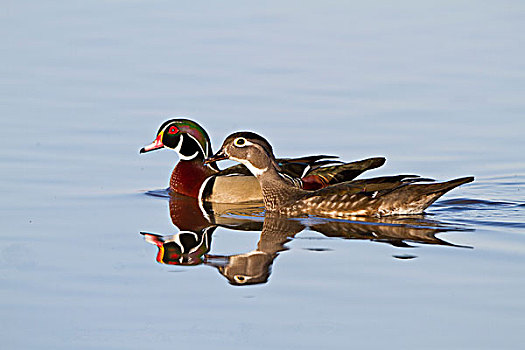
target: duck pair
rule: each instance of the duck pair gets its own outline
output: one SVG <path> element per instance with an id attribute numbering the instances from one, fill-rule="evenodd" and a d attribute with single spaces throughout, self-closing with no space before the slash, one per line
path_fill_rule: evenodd
<path id="1" fill-rule="evenodd" d="M 204 163 L 204 160 L 212 155 L 211 141 L 205 130 L 196 122 L 186 119 L 171 119 L 161 125 L 153 142 L 141 149 L 140 154 L 164 148 L 172 149 L 177 153 L 180 159 L 173 170 L 170 179 L 170 191 L 199 199 L 201 201 L 219 203 L 232 203 L 263 202 L 261 188 L 257 180 L 244 165 L 236 165 L 220 171 L 215 162 Z M 364 171 L 379 167 L 385 163 L 385 157 L 371 158 L 349 163 L 345 163 L 335 160 L 335 156 L 315 155 L 307 157 L 276 159 L 282 173 L 294 179 L 295 184 L 304 190 L 316 190 L 337 183 L 354 179 Z"/>
<path id="2" fill-rule="evenodd" d="M 366 170 L 378 167 L 385 163 L 385 158 L 373 158 L 351 163 L 335 162 L 332 156 L 314 156 L 299 158 L 276 159 L 269 141 L 252 132 L 236 132 L 226 138 L 220 150 L 212 156 L 210 139 L 204 129 L 194 122 L 186 119 L 175 119 L 166 122 L 161 126 L 153 143 L 141 149 L 142 153 L 166 147 L 176 151 L 181 159 L 173 171 L 170 181 L 170 187 L 172 191 L 198 198 L 203 201 L 213 201 L 230 203 L 262 200 L 267 212 L 291 216 L 311 215 L 346 218 L 357 216 L 382 216 L 404 214 L 420 214 L 445 193 L 460 185 L 473 181 L 474 177 L 464 177 L 441 183 L 418 183 L 424 181 L 433 181 L 413 175 L 386 176 L 360 180 L 352 180 Z M 238 162 L 245 167 L 236 166 L 220 171 L 215 162 L 228 158 Z"/>

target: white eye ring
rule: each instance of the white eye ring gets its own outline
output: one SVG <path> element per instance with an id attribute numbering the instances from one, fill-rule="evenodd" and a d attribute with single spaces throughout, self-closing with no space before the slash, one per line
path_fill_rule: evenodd
<path id="1" fill-rule="evenodd" d="M 245 138 L 241 137 L 239 137 L 234 140 L 233 144 L 238 147 L 243 147 L 247 145 L 248 143 Z"/>
<path id="2" fill-rule="evenodd" d="M 251 279 L 247 276 L 241 275 L 234 275 L 234 277 L 233 277 L 235 281 L 236 282 L 240 284 L 246 283 L 246 282 Z"/>

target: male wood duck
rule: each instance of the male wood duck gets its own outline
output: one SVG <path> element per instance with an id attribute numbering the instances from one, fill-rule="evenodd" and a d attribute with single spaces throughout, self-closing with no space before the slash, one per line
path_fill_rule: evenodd
<path id="1" fill-rule="evenodd" d="M 171 149 L 178 153 L 180 160 L 173 170 L 170 180 L 170 191 L 210 202 L 225 203 L 260 202 L 263 200 L 259 183 L 243 165 L 237 165 L 220 171 L 214 161 L 204 164 L 203 160 L 212 155 L 211 141 L 205 130 L 196 122 L 186 119 L 174 119 L 164 122 L 159 128 L 155 141 L 141 149 L 140 153 L 166 148 Z M 385 163 L 385 158 L 379 157 L 348 163 L 335 161 L 333 156 L 318 155 L 298 158 L 288 158 L 275 160 L 283 173 L 293 178 L 302 189 L 309 190 L 315 190 L 336 183 L 353 179 L 366 170 L 377 168 Z"/>
<path id="2" fill-rule="evenodd" d="M 264 204 L 267 211 L 291 216 L 304 215 L 312 215 L 330 217 L 375 216 L 379 217 L 398 214 L 420 214 L 441 196 L 459 185 L 473 181 L 474 177 L 465 177 L 441 183 L 420 184 L 415 182 L 426 180 L 412 175 L 391 176 L 344 182 L 313 191 L 307 191 L 297 186 L 295 182 L 283 173 L 279 164 L 276 160 L 271 147 L 267 140 L 253 132 L 236 132 L 226 138 L 219 152 L 205 161 L 212 162 L 224 159 L 230 159 L 244 164 L 257 178 L 262 189 Z"/>
<path id="3" fill-rule="evenodd" d="M 209 252 L 211 245 L 211 237 L 216 227 L 212 226 L 200 231 L 181 231 L 175 235 L 167 236 L 158 235 L 153 233 L 145 232 L 140 232 L 146 241 L 157 246 L 158 250 L 156 258 L 158 263 L 172 265 L 182 265 L 186 266 L 199 265 L 203 263 L 205 259 L 205 255 Z"/>

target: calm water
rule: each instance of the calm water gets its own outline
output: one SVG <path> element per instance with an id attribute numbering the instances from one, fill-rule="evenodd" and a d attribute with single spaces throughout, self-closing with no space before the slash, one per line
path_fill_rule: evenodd
<path id="1" fill-rule="evenodd" d="M 525 4 L 520 1 L 484 2 L 475 1 L 350 3 L 334 2 L 201 2 L 89 1 L 40 2 L 4 0 L 0 14 L 1 39 L 0 92 L 1 139 L 0 338 L 3 349 L 136 349 L 189 346 L 225 348 L 302 348 L 519 349 L 525 340 L 525 156 Z M 476 181 L 452 191 L 429 209 L 427 217 L 377 223 L 266 219 L 258 209 L 225 211 L 210 228 L 203 217 L 179 215 L 177 207 L 193 208 L 181 200 L 150 196 L 145 192 L 165 188 L 177 155 L 167 151 L 138 155 L 139 148 L 151 141 L 158 126 L 167 118 L 184 116 L 200 121 L 209 131 L 216 149 L 226 135 L 241 128 L 257 131 L 271 140 L 278 156 L 337 154 L 346 160 L 385 155 L 387 164 L 369 175 L 413 173 L 442 180 L 474 174 Z M 181 238 L 181 229 L 201 228 L 191 266 L 158 263 L 160 247 L 150 244 L 159 238 L 144 233 Z M 252 276 L 253 285 L 235 286 L 241 276 Z"/>

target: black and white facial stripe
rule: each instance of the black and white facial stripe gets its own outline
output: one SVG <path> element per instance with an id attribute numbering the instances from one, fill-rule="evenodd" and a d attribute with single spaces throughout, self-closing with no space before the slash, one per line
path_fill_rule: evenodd
<path id="1" fill-rule="evenodd" d="M 208 150 L 204 150 L 200 144 L 191 134 L 178 132 L 174 134 L 168 132 L 169 125 L 165 127 L 162 141 L 165 147 L 170 148 L 176 151 L 182 160 L 192 160 L 198 158 L 203 159 L 207 157 Z"/>
<path id="2" fill-rule="evenodd" d="M 181 159 L 186 160 L 192 160 L 200 156 L 203 160 L 206 156 L 205 152 L 202 148 L 199 143 L 192 135 L 188 134 L 179 134 L 179 141 L 177 145 L 174 149 L 179 155 Z"/>

